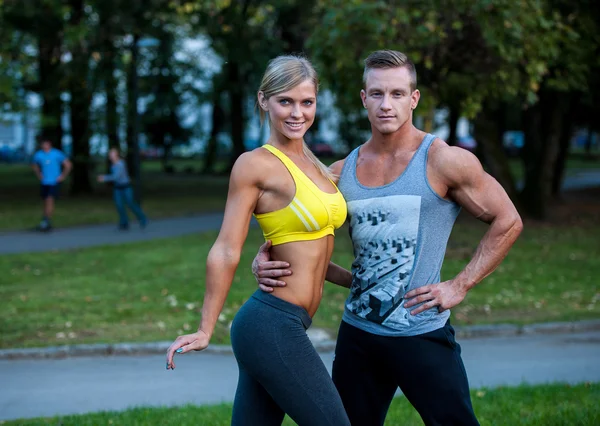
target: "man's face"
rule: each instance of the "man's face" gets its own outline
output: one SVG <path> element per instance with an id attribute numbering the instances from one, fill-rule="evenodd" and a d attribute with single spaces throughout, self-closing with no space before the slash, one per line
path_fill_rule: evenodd
<path id="1" fill-rule="evenodd" d="M 417 106 L 420 96 L 419 90 L 411 91 L 411 81 L 410 74 L 406 67 L 385 69 L 372 69 L 368 72 L 364 88 L 361 92 L 361 98 L 364 106 L 368 112 L 368 116 L 373 128 L 383 134 L 390 134 L 396 132 L 408 121 L 412 121 L 412 110 Z"/>
<path id="2" fill-rule="evenodd" d="M 46 152 L 49 152 L 51 150 L 52 146 L 50 142 L 48 141 L 42 141 L 41 145 L 41 149 Z"/>

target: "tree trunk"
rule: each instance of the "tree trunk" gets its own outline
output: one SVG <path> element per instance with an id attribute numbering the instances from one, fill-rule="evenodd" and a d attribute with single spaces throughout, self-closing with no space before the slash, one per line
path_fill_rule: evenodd
<path id="1" fill-rule="evenodd" d="M 140 37 L 139 33 L 134 33 L 131 48 L 131 57 L 127 77 L 127 93 L 128 97 L 127 108 L 127 166 L 133 181 L 133 187 L 136 200 L 141 202 L 140 165 L 139 139 L 139 131 L 138 96 L 138 73 L 137 69 L 138 59 L 138 44 Z"/>
<path id="2" fill-rule="evenodd" d="M 521 199 L 527 213 L 536 219 L 545 220 L 548 214 L 547 206 L 551 195 L 552 185 L 552 180 L 562 127 L 562 114 L 561 101 L 563 94 L 545 90 L 540 92 L 539 103 L 527 110 L 525 118 L 525 144 L 523 152 L 523 158 L 525 162 L 525 183 Z"/>
<path id="3" fill-rule="evenodd" d="M 71 184 L 71 193 L 75 194 L 88 193 L 92 192 L 89 169 L 90 164 L 89 147 L 89 112 L 91 100 L 91 95 L 88 87 L 89 55 L 85 43 L 85 39 L 81 38 L 73 43 L 72 50 L 72 60 L 70 64 L 69 89 L 71 97 L 70 104 L 70 117 L 72 144 L 72 150 L 73 168 Z M 84 0 L 71 0 L 71 25 L 75 27 L 80 26 L 84 17 Z"/>
<path id="4" fill-rule="evenodd" d="M 62 25 L 55 23 L 52 18 L 48 18 L 48 22 L 44 23 L 55 30 L 40 31 L 38 43 L 39 53 L 38 59 L 39 73 L 39 90 L 42 100 L 41 123 L 41 133 L 42 137 L 51 141 L 56 148 L 62 149 L 62 139 L 63 135 L 62 122 L 62 114 L 63 112 L 61 96 L 61 89 L 62 73 L 61 66 L 62 34 Z"/>
<path id="5" fill-rule="evenodd" d="M 571 139 L 574 129 L 574 113 L 575 109 L 573 106 L 573 102 L 568 102 L 569 111 L 563 121 L 559 142 L 558 152 L 552 178 L 552 190 L 551 192 L 552 196 L 556 196 L 560 193 L 565 172 L 567 160 L 568 160 Z"/>
<path id="6" fill-rule="evenodd" d="M 483 156 L 483 161 L 487 166 L 491 175 L 501 184 L 513 202 L 518 205 L 519 199 L 514 178 L 511 173 L 508 159 L 502 147 L 502 139 L 503 129 L 500 128 L 496 119 L 494 111 L 487 110 L 484 108 L 474 121 L 474 137 L 477 142 Z"/>
<path id="7" fill-rule="evenodd" d="M 448 140 L 446 141 L 449 145 L 453 146 L 457 145 L 458 140 L 457 135 L 457 125 L 460 118 L 460 109 L 459 105 L 450 105 L 449 110 L 448 124 L 449 128 L 449 133 Z"/>
<path id="8" fill-rule="evenodd" d="M 104 54 L 102 60 L 103 76 L 106 99 L 105 114 L 105 125 L 109 148 L 120 148 L 119 131 L 118 133 L 119 124 L 119 120 L 117 96 L 117 80 L 114 75 L 116 67 L 115 62 L 116 50 L 110 35 L 107 35 L 103 43 L 104 49 Z"/>
<path id="9" fill-rule="evenodd" d="M 231 169 L 239 156 L 245 152 L 244 137 L 244 129 L 245 125 L 244 114 L 244 104 L 245 100 L 244 91 L 244 83 L 240 75 L 239 66 L 236 62 L 230 62 L 229 66 L 228 81 L 230 98 L 231 122 L 231 128 L 232 150 L 230 166 Z"/>
<path id="10" fill-rule="evenodd" d="M 222 106 L 222 96 L 220 92 L 220 88 L 213 82 L 213 99 L 212 122 L 211 133 L 207 145 L 204 157 L 204 164 L 202 172 L 204 174 L 210 174 L 215 172 L 215 167 L 218 151 L 218 143 L 217 138 L 219 133 L 220 133 L 224 123 L 224 112 Z"/>

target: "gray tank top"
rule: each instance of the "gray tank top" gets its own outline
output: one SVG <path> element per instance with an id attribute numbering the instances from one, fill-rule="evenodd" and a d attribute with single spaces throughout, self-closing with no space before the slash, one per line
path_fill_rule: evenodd
<path id="1" fill-rule="evenodd" d="M 410 336 L 429 332 L 443 327 L 450 315 L 450 311 L 439 313 L 437 307 L 412 316 L 408 309 L 404 308 L 404 294 L 415 288 L 440 281 L 440 272 L 449 236 L 460 209 L 458 204 L 441 198 L 429 185 L 426 172 L 428 152 L 435 136 L 427 134 L 403 173 L 391 183 L 376 187 L 366 187 L 359 182 L 356 173 L 356 163 L 360 146 L 352 151 L 345 161 L 340 177 L 338 186 L 347 201 L 351 238 L 353 243 L 355 260 L 352 265 L 353 280 L 343 316 L 344 321 L 367 332 L 387 336 Z"/>

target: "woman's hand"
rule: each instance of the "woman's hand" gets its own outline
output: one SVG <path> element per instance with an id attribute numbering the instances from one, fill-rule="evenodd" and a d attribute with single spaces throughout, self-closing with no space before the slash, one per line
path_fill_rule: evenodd
<path id="1" fill-rule="evenodd" d="M 200 330 L 195 333 L 180 336 L 168 347 L 167 355 L 166 369 L 176 369 L 173 360 L 175 353 L 182 354 L 193 350 L 200 351 L 204 349 L 208 346 L 210 338 L 204 331 Z"/>

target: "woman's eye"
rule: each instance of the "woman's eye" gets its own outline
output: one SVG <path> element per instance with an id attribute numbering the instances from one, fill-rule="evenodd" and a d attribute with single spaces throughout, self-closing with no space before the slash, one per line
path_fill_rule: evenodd
<path id="1" fill-rule="evenodd" d="M 307 106 L 309 106 L 313 104 L 313 101 L 307 100 L 308 101 L 304 101 L 304 104 Z"/>
<path id="2" fill-rule="evenodd" d="M 280 99 L 280 103 L 281 105 L 285 105 L 289 104 L 289 101 L 287 99 L 282 99 L 281 101 Z"/>

